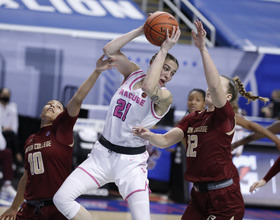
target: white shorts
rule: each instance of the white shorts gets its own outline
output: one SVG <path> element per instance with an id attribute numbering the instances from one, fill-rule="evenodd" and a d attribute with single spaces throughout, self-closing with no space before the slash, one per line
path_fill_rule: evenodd
<path id="1" fill-rule="evenodd" d="M 147 160 L 149 156 L 148 152 L 146 150 L 143 154 L 131 155 L 121 154 L 110 151 L 102 145 L 97 141 L 87 159 L 76 168 L 80 169 L 87 173 L 96 184 L 100 187 L 109 182 L 114 182 L 118 187 L 119 191 L 121 195 L 125 200 L 131 195 L 135 192 L 144 191 L 148 190 L 147 165 Z"/>

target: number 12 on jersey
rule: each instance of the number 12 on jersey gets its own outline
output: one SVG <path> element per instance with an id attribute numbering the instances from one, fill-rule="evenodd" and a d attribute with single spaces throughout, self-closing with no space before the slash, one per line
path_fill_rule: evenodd
<path id="1" fill-rule="evenodd" d="M 198 139 L 197 135 L 188 135 L 187 148 L 187 157 L 196 157 L 196 153 L 197 153 L 195 150 L 196 146 L 197 148 L 198 143 Z"/>

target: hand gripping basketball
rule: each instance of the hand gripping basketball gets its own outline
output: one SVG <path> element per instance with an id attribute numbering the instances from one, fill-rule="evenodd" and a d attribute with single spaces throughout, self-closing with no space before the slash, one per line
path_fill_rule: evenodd
<path id="1" fill-rule="evenodd" d="M 169 30 L 169 37 L 171 36 L 174 25 L 177 31 L 178 27 L 178 23 L 177 21 L 170 13 L 161 11 L 157 11 L 153 13 L 147 18 L 147 19 L 144 25 L 144 32 L 145 36 L 150 43 L 156 46 L 161 46 L 161 44 L 165 41 L 166 37 L 167 29 Z"/>

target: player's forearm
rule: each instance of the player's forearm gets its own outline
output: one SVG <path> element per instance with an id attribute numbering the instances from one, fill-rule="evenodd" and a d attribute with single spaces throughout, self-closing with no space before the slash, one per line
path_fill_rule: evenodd
<path id="1" fill-rule="evenodd" d="M 161 48 L 153 62 L 150 66 L 148 70 L 142 85 L 142 90 L 148 94 L 148 96 L 154 95 L 155 90 L 158 85 L 160 77 L 161 70 L 165 60 L 167 53 L 167 51 Z"/>
<path id="2" fill-rule="evenodd" d="M 265 128 L 258 124 L 253 122 L 252 121 L 249 127 L 249 130 L 254 131 L 252 132 L 256 132 L 252 135 L 251 139 L 256 140 L 260 139 L 264 137 L 266 137 L 272 140 L 273 142 L 278 143 L 279 143 L 279 140 L 276 135 L 273 134 L 269 129 Z"/>
<path id="3" fill-rule="evenodd" d="M 88 79 L 86 79 L 72 98 L 67 105 L 68 114 L 72 117 L 74 117 L 78 115 L 83 101 L 84 99 L 87 95 L 94 85 L 100 74 L 100 73 L 95 70 L 90 76 Z"/>
<path id="4" fill-rule="evenodd" d="M 280 172 L 280 157 L 278 157 L 278 158 L 273 165 L 269 170 L 263 179 L 267 182 L 271 180 L 270 179 Z"/>
<path id="5" fill-rule="evenodd" d="M 160 134 L 152 133 L 151 134 L 149 138 L 150 145 L 151 144 L 159 148 L 165 148 L 169 147 L 169 146 L 165 138 L 164 139 L 164 135 Z"/>
<path id="6" fill-rule="evenodd" d="M 144 33 L 142 25 L 141 27 L 139 27 L 111 41 L 105 45 L 103 49 L 104 53 L 107 57 L 110 57 L 114 55 L 129 42 L 136 38 Z"/>
<path id="7" fill-rule="evenodd" d="M 75 97 L 76 100 L 75 101 L 79 103 L 81 103 L 88 94 L 91 89 L 92 89 L 94 85 L 101 73 L 96 70 L 94 70 L 94 72 L 89 76 L 91 77 L 87 78 L 79 88 L 74 97 Z"/>
<path id="8" fill-rule="evenodd" d="M 200 49 L 200 51 L 204 69 L 204 74 L 207 82 L 208 88 L 210 92 L 213 103 L 216 107 L 221 107 L 225 105 L 226 100 L 222 87 L 220 80 L 220 76 L 216 67 L 206 47 L 202 49 Z"/>
<path id="9" fill-rule="evenodd" d="M 280 120 L 277 121 L 267 127 L 268 130 L 275 134 L 280 133 Z"/>
<path id="10" fill-rule="evenodd" d="M 183 131 L 179 128 L 176 127 L 172 129 L 164 134 L 160 134 L 152 133 L 151 131 L 151 134 L 148 139 L 149 139 L 150 143 L 160 148 L 166 148 L 171 146 L 183 140 L 184 136 L 184 135 Z"/>
<path id="11" fill-rule="evenodd" d="M 280 120 L 278 121 L 277 121 L 265 128 L 261 129 L 261 128 L 257 130 L 254 131 L 257 133 L 254 133 L 254 137 L 252 137 L 256 139 L 255 140 L 262 138 L 266 136 L 266 137 L 271 138 L 267 135 L 270 133 L 275 134 L 280 133 Z"/>
<path id="12" fill-rule="evenodd" d="M 22 176 L 22 177 L 19 182 L 17 190 L 17 193 L 12 203 L 11 207 L 14 209 L 18 209 L 23 202 L 24 200 L 24 193 L 26 184 L 26 180 L 25 176 Z"/>
<path id="13" fill-rule="evenodd" d="M 256 137 L 261 135 L 256 134 L 252 135 L 248 135 L 248 136 L 237 141 L 232 144 L 232 149 L 234 149 L 242 145 L 248 144 L 249 143 L 255 140 L 261 139 Z"/>
<path id="14" fill-rule="evenodd" d="M 204 72 L 209 89 L 214 90 L 216 89 L 219 83 L 219 74 L 213 61 L 206 47 L 205 48 L 200 50 L 202 60 L 204 69 Z"/>
<path id="15" fill-rule="evenodd" d="M 280 121 L 277 121 L 271 125 L 265 128 L 264 128 L 260 125 L 255 125 L 253 129 L 252 126 L 250 130 L 255 131 L 255 133 L 251 134 L 244 138 L 232 144 L 233 148 L 233 149 L 241 145 L 244 145 L 249 143 L 260 139 L 266 137 L 270 139 L 274 142 L 279 146 L 280 141 L 278 137 L 275 135 L 274 134 L 278 133 L 280 130 Z"/>

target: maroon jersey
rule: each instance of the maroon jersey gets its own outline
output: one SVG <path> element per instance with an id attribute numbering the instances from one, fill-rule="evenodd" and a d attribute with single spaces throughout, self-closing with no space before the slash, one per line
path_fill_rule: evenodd
<path id="1" fill-rule="evenodd" d="M 275 162 L 268 172 L 267 173 L 263 179 L 267 182 L 270 181 L 271 178 L 275 176 L 279 171 L 280 173 L 280 156 Z"/>
<path id="2" fill-rule="evenodd" d="M 71 171 L 72 161 L 72 154 L 73 148 L 68 145 L 73 144 L 73 127 L 78 117 L 70 117 L 65 109 L 54 121 L 52 125 L 41 128 L 38 132 L 30 136 L 27 140 L 24 147 L 25 153 L 25 169 L 27 170 L 28 176 L 24 196 L 26 200 L 35 200 L 53 198 L 54 195 Z M 58 141 L 63 139 L 63 143 Z"/>
<path id="3" fill-rule="evenodd" d="M 197 111 L 185 116 L 176 126 L 183 130 L 186 140 L 186 149 L 187 165 L 185 175 L 185 180 L 193 182 L 204 182 L 219 181 L 232 178 L 238 176 L 238 172 L 232 161 L 231 144 L 235 123 L 235 114 L 229 102 L 227 102 L 223 108 L 217 108 L 212 112 L 203 111 L 201 112 Z"/>

